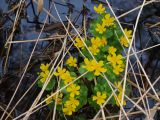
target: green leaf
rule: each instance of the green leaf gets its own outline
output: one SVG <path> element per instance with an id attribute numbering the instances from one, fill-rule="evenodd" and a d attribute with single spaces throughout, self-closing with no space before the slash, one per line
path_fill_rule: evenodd
<path id="1" fill-rule="evenodd" d="M 83 74 L 87 71 L 84 67 L 83 69 L 83 64 L 81 64 L 79 70 L 79 71 L 81 75 Z"/>
<path id="2" fill-rule="evenodd" d="M 93 98 L 88 98 L 89 105 L 95 109 L 97 111 L 98 111 L 100 107 L 96 102 L 91 99 Z"/>
<path id="3" fill-rule="evenodd" d="M 80 85 L 80 95 L 76 97 L 78 98 L 76 99 L 79 99 L 79 103 L 80 103 L 78 107 L 78 109 L 82 108 L 85 104 L 87 104 L 88 88 L 84 85 Z"/>
<path id="4" fill-rule="evenodd" d="M 77 120 L 87 120 L 87 119 L 85 115 L 77 115 L 72 117 L 74 118 L 72 119 Z"/>
<path id="5" fill-rule="evenodd" d="M 55 79 L 51 79 L 47 86 L 45 90 L 50 91 L 54 88 L 56 81 Z M 42 88 L 44 84 L 44 83 L 41 82 L 39 78 L 38 83 L 38 87 Z"/>
<path id="6" fill-rule="evenodd" d="M 55 79 L 51 79 L 47 86 L 45 90 L 49 91 L 53 89 L 54 87 L 56 82 Z"/>
<path id="7" fill-rule="evenodd" d="M 88 50 L 85 48 L 81 50 L 85 57 L 89 59 L 92 59 L 92 57 Z"/>
<path id="8" fill-rule="evenodd" d="M 107 38 L 111 38 L 114 34 L 114 33 L 113 29 L 107 29 L 106 32 L 105 37 Z M 110 42 L 109 40 L 108 42 Z"/>
<path id="9" fill-rule="evenodd" d="M 95 77 L 93 72 L 88 72 L 85 76 L 86 79 L 87 77 L 87 80 L 92 81 L 94 78 Z"/>
<path id="10" fill-rule="evenodd" d="M 70 75 L 73 77 L 77 77 L 76 73 L 74 72 L 70 72 Z"/>

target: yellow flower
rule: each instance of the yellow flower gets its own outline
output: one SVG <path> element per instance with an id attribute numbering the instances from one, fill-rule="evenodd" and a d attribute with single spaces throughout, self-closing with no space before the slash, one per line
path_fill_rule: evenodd
<path id="1" fill-rule="evenodd" d="M 108 27 L 113 25 L 114 23 L 114 18 L 109 16 L 111 15 L 110 14 L 106 14 L 104 18 L 102 20 L 104 25 Z"/>
<path id="2" fill-rule="evenodd" d="M 113 72 L 117 75 L 118 75 L 122 72 L 124 71 L 123 66 L 121 65 L 113 65 Z"/>
<path id="3" fill-rule="evenodd" d="M 40 82 L 42 83 L 46 83 L 45 82 L 49 74 L 49 64 L 44 65 L 46 64 L 41 64 L 40 66 L 41 72 L 39 74 L 40 78 Z"/>
<path id="4" fill-rule="evenodd" d="M 96 37 L 92 37 L 91 40 L 92 45 L 96 46 L 97 48 L 103 46 L 105 46 L 107 44 L 107 40 L 103 37 L 102 38 Z"/>
<path id="5" fill-rule="evenodd" d="M 129 47 L 129 43 L 125 37 L 126 36 L 122 36 L 120 39 L 121 46 L 122 45 L 126 47 Z"/>
<path id="6" fill-rule="evenodd" d="M 59 77 L 63 75 L 66 71 L 66 69 L 61 69 L 59 66 L 57 69 L 57 72 L 54 73 L 55 76 L 59 76 Z"/>
<path id="7" fill-rule="evenodd" d="M 70 115 L 68 116 L 72 115 L 73 112 L 75 112 L 75 108 L 69 106 L 65 106 L 67 107 L 63 108 L 63 111 L 65 115 Z"/>
<path id="8" fill-rule="evenodd" d="M 132 37 L 132 30 L 130 30 L 124 29 L 124 32 L 128 38 L 129 39 L 133 38 Z"/>
<path id="9" fill-rule="evenodd" d="M 45 83 L 46 80 L 48 76 L 49 72 L 49 70 L 47 70 L 43 72 L 40 72 L 40 79 L 41 83 Z"/>
<path id="10" fill-rule="evenodd" d="M 93 67 L 91 62 L 86 58 L 84 60 L 85 66 L 82 67 L 84 68 L 91 72 L 94 71 L 94 67 Z"/>
<path id="11" fill-rule="evenodd" d="M 88 70 L 88 71 L 93 72 L 94 70 L 94 75 L 96 76 L 100 75 L 101 71 L 103 73 L 107 71 L 107 69 L 103 68 L 103 61 L 96 62 L 96 60 L 93 60 L 89 61 L 86 57 L 84 60 L 85 64 L 86 65 L 82 67 Z"/>
<path id="12" fill-rule="evenodd" d="M 49 64 L 44 65 L 46 64 L 41 64 L 40 67 L 41 71 L 45 71 L 49 69 Z"/>
<path id="13" fill-rule="evenodd" d="M 124 70 L 121 65 L 115 65 L 113 68 L 113 72 L 117 75 L 121 74 L 120 73 L 124 71 Z"/>
<path id="14" fill-rule="evenodd" d="M 57 95 L 57 93 L 54 96 L 52 96 L 53 93 L 51 93 L 51 95 L 47 95 L 47 98 L 49 98 L 49 99 L 46 100 L 46 103 L 47 105 L 50 104 L 53 100 L 55 101 L 56 100 L 56 97 L 57 97 L 57 103 L 59 105 L 62 104 L 62 96 L 64 95 L 62 93 L 58 95 L 58 97 L 56 95 Z M 50 96 L 52 96 L 51 98 Z M 49 97 L 50 97 L 50 98 Z"/>
<path id="15" fill-rule="evenodd" d="M 56 101 L 58 105 L 61 105 L 62 104 L 62 97 L 63 97 L 63 94 L 61 93 L 57 96 L 57 94 L 55 94 L 52 98 L 53 98 L 53 100 L 56 100 Z M 56 98 L 57 97 L 57 98 Z"/>
<path id="16" fill-rule="evenodd" d="M 64 114 L 68 115 L 72 115 L 73 111 L 74 113 L 76 108 L 79 104 L 79 101 L 72 97 L 70 97 L 69 100 L 68 99 L 64 105 L 64 106 L 63 110 Z"/>
<path id="17" fill-rule="evenodd" d="M 75 108 L 79 105 L 79 101 L 74 98 L 75 97 L 70 97 L 68 101 L 66 101 L 65 106 L 69 106 Z"/>
<path id="18" fill-rule="evenodd" d="M 123 88 L 121 83 L 119 82 L 115 82 L 115 86 L 118 90 L 119 93 L 116 99 L 115 95 L 114 97 L 116 101 L 117 106 L 121 106 L 120 105 L 119 103 L 120 102 L 121 104 L 122 96 Z M 123 104 L 124 105 L 126 105 L 126 101 L 124 99 Z M 119 102 L 117 101 L 119 100 Z"/>
<path id="19" fill-rule="evenodd" d="M 103 36 L 99 43 L 101 47 L 102 46 L 103 46 L 107 45 L 107 41 Z"/>
<path id="20" fill-rule="evenodd" d="M 84 48 L 85 46 L 82 40 L 77 37 L 76 38 L 75 40 L 76 42 L 77 43 L 73 44 L 79 48 Z M 83 38 L 83 40 L 84 40 L 84 39 Z"/>
<path id="21" fill-rule="evenodd" d="M 99 34 L 103 34 L 106 30 L 105 25 L 103 23 L 102 25 L 98 23 L 96 25 L 96 30 Z"/>
<path id="22" fill-rule="evenodd" d="M 75 84 L 71 84 L 68 88 L 67 86 L 67 90 L 66 88 L 67 92 L 70 92 L 70 97 L 74 97 L 75 95 L 79 95 L 80 86 L 77 85 L 77 87 Z"/>
<path id="23" fill-rule="evenodd" d="M 122 85 L 120 81 L 116 82 L 114 84 L 116 88 L 120 91 L 122 91 L 123 90 Z"/>
<path id="24" fill-rule="evenodd" d="M 121 104 L 122 98 L 122 92 L 120 92 L 117 97 L 118 97 L 118 99 L 120 102 Z M 124 107 L 126 105 L 126 101 L 124 99 L 123 103 Z M 118 100 L 117 102 L 116 100 L 116 104 L 119 106 Z"/>
<path id="25" fill-rule="evenodd" d="M 64 83 L 65 85 L 73 81 L 74 79 L 75 78 L 71 76 L 69 72 L 70 71 L 66 71 L 66 73 L 64 73 L 61 77 L 61 79 L 65 80 L 64 81 Z"/>
<path id="26" fill-rule="evenodd" d="M 96 45 L 91 45 L 93 46 L 89 47 L 90 52 L 94 55 L 97 55 L 98 54 L 100 50 L 99 49 Z"/>
<path id="27" fill-rule="evenodd" d="M 111 46 L 110 48 L 109 46 L 108 52 L 109 54 L 114 55 L 117 50 L 115 47 Z"/>
<path id="28" fill-rule="evenodd" d="M 98 48 L 98 47 L 102 46 L 99 44 L 101 40 L 100 39 L 99 37 L 92 37 L 91 40 L 92 45 Z"/>
<path id="29" fill-rule="evenodd" d="M 77 62 L 77 59 L 72 57 L 73 56 L 71 56 L 67 59 L 66 64 L 70 66 L 77 67 L 77 63 L 76 65 Z"/>
<path id="30" fill-rule="evenodd" d="M 114 55 L 109 55 L 107 56 L 107 60 L 112 63 L 113 66 L 117 64 L 119 65 L 123 64 L 123 59 L 122 61 L 123 57 L 123 56 L 119 54 L 120 55 L 112 54 Z"/>
<path id="31" fill-rule="evenodd" d="M 94 100 L 92 101 L 97 101 L 97 104 L 101 106 L 104 102 L 105 102 L 106 96 L 107 98 L 106 93 L 97 92 L 97 95 L 95 97 L 94 95 L 92 99 Z"/>
<path id="32" fill-rule="evenodd" d="M 118 96 L 117 96 L 117 98 L 115 96 L 116 104 L 117 104 L 117 106 L 120 106 L 119 102 L 121 103 L 122 100 L 122 92 L 119 92 Z M 123 102 L 124 107 L 126 105 L 126 101 L 125 100 Z M 117 100 L 117 99 L 119 99 Z M 119 102 L 118 101 L 119 100 Z"/>
<path id="33" fill-rule="evenodd" d="M 99 61 L 97 64 L 96 60 L 92 60 L 91 62 L 93 67 L 95 71 L 94 74 L 95 76 L 99 76 L 101 72 L 102 73 L 104 73 L 108 70 L 104 68 L 103 69 L 103 64 L 104 66 L 103 61 Z"/>
<path id="34" fill-rule="evenodd" d="M 45 101 L 48 106 L 52 101 L 52 97 L 49 96 L 51 95 L 47 95 L 47 97 L 48 99 Z M 50 97 L 51 98 L 49 98 L 49 97 Z"/>
<path id="35" fill-rule="evenodd" d="M 99 14 L 101 14 L 105 12 L 105 9 L 102 4 L 99 4 L 98 7 L 94 6 L 94 11 Z"/>
<path id="36" fill-rule="evenodd" d="M 122 36 L 120 39 L 121 46 L 122 45 L 126 47 L 129 47 L 129 44 L 132 37 L 132 30 L 130 30 L 124 29 L 124 33 L 125 33 L 129 41 L 128 42 L 125 36 Z"/>

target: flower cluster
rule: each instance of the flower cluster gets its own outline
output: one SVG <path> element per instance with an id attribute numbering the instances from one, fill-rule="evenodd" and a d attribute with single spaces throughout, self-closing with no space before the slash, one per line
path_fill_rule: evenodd
<path id="1" fill-rule="evenodd" d="M 73 97 L 70 97 L 68 101 L 66 101 L 64 105 L 63 112 L 67 115 L 72 115 L 73 111 L 74 113 L 76 109 L 79 104 L 79 101 Z"/>
<path id="2" fill-rule="evenodd" d="M 114 17 L 111 17 L 110 14 L 106 13 L 108 14 L 105 13 L 105 8 L 101 5 L 103 4 L 99 4 L 99 5 L 97 8 L 95 5 L 94 9 L 96 13 L 100 14 L 104 14 L 105 15 L 102 19 L 102 23 L 97 23 L 96 26 L 96 30 L 99 34 L 103 34 L 106 30 L 106 27 L 110 27 L 110 26 L 114 25 Z"/>
<path id="3" fill-rule="evenodd" d="M 57 68 L 57 70 L 53 72 L 52 82 L 48 84 L 48 89 L 51 93 L 51 95 L 47 95 L 47 98 L 54 94 L 52 92 L 57 89 L 61 89 L 61 92 L 58 96 L 57 94 L 47 100 L 46 103 L 48 106 L 51 102 L 55 101 L 60 106 L 56 108 L 61 115 L 62 111 L 66 115 L 70 116 L 72 115 L 84 106 L 91 106 L 96 109 L 104 104 L 108 96 L 112 95 L 112 90 L 109 85 L 108 80 L 114 84 L 117 90 L 117 96 L 111 96 L 110 104 L 120 106 L 119 102 L 121 103 L 123 91 L 122 85 L 120 84 L 120 80 L 122 77 L 125 66 L 125 59 L 122 54 L 122 47 L 129 47 L 129 42 L 123 34 L 115 20 L 110 14 L 106 12 L 105 8 L 101 3 L 97 6 L 93 6 L 96 13 L 100 14 L 97 19 L 92 22 L 89 30 L 91 33 L 84 38 L 76 37 L 74 43 L 74 47 L 78 48 L 73 52 L 76 52 L 76 58 L 72 56 L 72 50 L 70 51 L 69 56 L 62 66 Z M 41 64 L 40 68 L 41 72 L 39 74 L 41 83 L 44 83 L 50 71 L 48 64 Z M 132 38 L 132 30 L 123 29 L 125 34 L 129 40 Z M 126 101 L 123 101 L 123 105 L 126 105 Z M 77 49 L 80 50 L 80 53 L 77 53 Z M 60 85 L 57 87 L 56 85 Z M 87 97 L 91 96 L 91 98 Z M 117 39 L 120 38 L 120 40 Z"/>
<path id="4" fill-rule="evenodd" d="M 94 38 L 91 38 L 91 47 L 90 45 L 89 49 L 93 55 L 97 55 L 100 51 L 99 48 L 105 46 L 107 44 L 107 40 L 104 38 L 94 37 L 96 38 L 92 37 Z"/>
<path id="5" fill-rule="evenodd" d="M 66 101 L 64 105 L 63 112 L 67 115 L 72 115 L 73 111 L 74 113 L 76 109 L 79 104 L 79 100 L 76 99 L 75 96 L 80 94 L 79 89 L 80 91 L 80 86 L 75 84 L 71 84 L 68 88 L 67 86 L 67 90 L 66 88 L 67 92 L 71 93 L 70 94 L 69 100 Z"/>
<path id="6" fill-rule="evenodd" d="M 80 86 L 75 84 L 73 84 L 69 85 L 66 89 L 66 90 L 70 95 L 69 100 L 68 100 L 65 102 L 63 110 L 64 114 L 68 115 L 72 115 L 73 111 L 74 113 L 76 109 L 79 104 L 79 102 L 75 97 L 80 94 L 79 89 L 80 91 Z M 58 68 L 57 72 L 54 73 L 55 76 L 59 76 L 64 82 L 65 86 L 66 85 L 73 81 L 74 79 L 75 78 L 71 76 L 70 72 L 65 69 L 66 68 L 62 69 L 59 67 Z"/>
<path id="7" fill-rule="evenodd" d="M 124 69 L 123 56 L 119 54 L 117 56 L 115 52 L 117 51 L 116 50 L 113 46 L 111 49 L 110 47 L 109 56 L 108 54 L 107 59 L 111 64 L 113 68 L 113 72 L 117 75 L 118 75 L 122 72 L 123 72 Z"/>

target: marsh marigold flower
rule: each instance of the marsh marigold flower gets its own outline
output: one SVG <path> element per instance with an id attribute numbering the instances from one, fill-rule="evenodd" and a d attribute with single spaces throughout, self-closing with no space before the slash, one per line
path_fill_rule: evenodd
<path id="1" fill-rule="evenodd" d="M 116 88 L 120 91 L 124 90 L 123 89 L 123 88 L 120 81 L 116 82 L 114 84 Z"/>
<path id="2" fill-rule="evenodd" d="M 61 92 L 59 95 L 58 93 L 56 94 L 52 97 L 54 101 L 56 101 L 58 105 L 61 105 L 62 104 L 62 100 L 63 94 Z M 58 96 L 56 95 L 58 94 Z"/>
<path id="3" fill-rule="evenodd" d="M 97 76 L 101 75 L 100 74 L 100 73 L 104 73 L 108 70 L 104 68 L 103 69 L 103 64 L 104 66 L 103 61 L 96 62 L 96 60 L 93 60 L 89 61 L 86 57 L 84 60 L 85 64 L 86 65 L 82 67 L 88 70 L 88 71 L 93 72 L 94 70 L 94 75 Z"/>
<path id="4" fill-rule="evenodd" d="M 121 65 L 113 65 L 113 72 L 117 75 L 118 75 L 122 72 L 124 71 L 123 64 Z"/>
<path id="5" fill-rule="evenodd" d="M 65 105 L 68 106 L 75 108 L 79 105 L 79 101 L 73 97 L 70 97 L 69 100 L 66 101 Z"/>
<path id="6" fill-rule="evenodd" d="M 82 40 L 78 37 L 77 36 L 75 40 L 76 42 L 77 43 L 73 44 L 79 48 L 84 48 L 85 46 Z M 84 40 L 84 39 L 83 38 L 83 40 Z"/>
<path id="7" fill-rule="evenodd" d="M 118 50 L 114 47 L 112 45 L 110 48 L 109 46 L 108 52 L 109 54 L 114 55 L 116 54 L 114 53 Z"/>
<path id="8" fill-rule="evenodd" d="M 102 25 L 98 23 L 96 25 L 96 30 L 99 34 L 103 34 L 106 30 L 105 25 L 103 23 Z"/>
<path id="9" fill-rule="evenodd" d="M 85 66 L 82 67 L 84 68 L 91 72 L 94 71 L 94 67 L 93 67 L 91 62 L 86 58 L 84 60 Z"/>
<path id="10" fill-rule="evenodd" d="M 67 59 L 66 64 L 73 67 L 77 67 L 77 59 L 75 58 L 72 57 L 74 56 L 71 56 Z"/>
<path id="11" fill-rule="evenodd" d="M 104 18 L 102 20 L 104 25 L 108 27 L 113 25 L 114 23 L 114 17 L 110 17 L 110 14 L 106 14 Z"/>
<path id="12" fill-rule="evenodd" d="M 94 11 L 99 14 L 101 14 L 105 12 L 105 9 L 102 4 L 99 4 L 98 7 L 94 6 Z"/>
<path id="13" fill-rule="evenodd" d="M 96 37 L 92 37 L 91 40 L 92 45 L 96 46 L 97 48 L 103 46 L 105 46 L 107 44 L 107 40 L 103 37 L 102 38 Z"/>
<path id="14" fill-rule="evenodd" d="M 119 54 L 118 55 L 114 54 L 113 55 L 109 55 L 107 56 L 107 60 L 113 64 L 111 65 L 114 65 L 118 64 L 119 65 L 123 64 L 123 59 L 122 61 L 123 57 L 123 56 Z"/>
<path id="15" fill-rule="evenodd" d="M 45 83 L 46 80 L 49 74 L 49 70 L 47 70 L 40 72 L 39 76 L 40 74 L 40 79 L 41 83 Z"/>
<path id="16" fill-rule="evenodd" d="M 68 115 L 72 115 L 73 112 L 75 112 L 75 110 L 79 104 L 79 101 L 74 98 L 70 97 L 69 100 L 68 100 L 65 102 L 63 110 L 64 114 Z"/>
<path id="17" fill-rule="evenodd" d="M 44 65 L 46 64 L 41 64 L 40 67 L 41 70 L 44 71 L 48 70 L 49 68 L 49 64 Z"/>
<path id="18" fill-rule="evenodd" d="M 52 101 L 53 103 L 52 97 L 49 96 L 51 95 L 47 95 L 47 97 L 48 99 L 45 101 L 48 106 Z M 49 98 L 49 97 L 50 97 L 51 98 Z"/>
<path id="19" fill-rule="evenodd" d="M 98 47 L 96 46 L 98 45 L 93 45 L 89 47 L 90 52 L 94 55 L 97 55 L 99 52 L 100 51 Z"/>
<path id="20" fill-rule="evenodd" d="M 124 29 L 124 33 L 125 33 L 125 35 L 127 36 L 128 40 L 126 38 L 125 36 L 123 36 L 120 38 L 120 43 L 121 43 L 121 45 L 125 46 L 125 47 L 129 47 L 129 44 L 132 37 L 132 30 L 127 30 L 127 29 Z M 129 40 L 129 41 L 128 41 Z"/>
<path id="21" fill-rule="evenodd" d="M 117 98 L 114 96 L 115 99 L 116 101 L 117 106 L 120 106 L 119 102 L 121 103 L 122 100 L 122 92 L 123 92 L 123 87 L 122 87 L 122 84 L 120 82 L 116 82 L 114 83 L 116 88 L 118 89 L 118 95 L 117 95 Z M 125 100 L 123 101 L 123 105 L 126 105 L 126 101 Z M 118 102 L 118 101 L 120 101 Z"/>
<path id="22" fill-rule="evenodd" d="M 94 74 L 95 76 L 99 76 L 101 72 L 102 73 L 104 73 L 108 70 L 104 68 L 103 69 L 103 64 L 104 66 L 103 61 L 99 61 L 97 64 L 96 60 L 92 60 L 91 62 L 93 67 L 95 70 Z"/>
<path id="23" fill-rule="evenodd" d="M 62 76 L 63 76 L 63 75 L 66 71 L 66 69 L 63 69 L 59 67 L 57 68 L 57 72 L 54 73 L 55 76 L 60 76 L 58 77 Z"/>
<path id="24" fill-rule="evenodd" d="M 63 79 L 65 85 L 73 81 L 75 78 L 71 76 L 69 71 L 66 71 L 61 77 L 61 79 Z"/>
<path id="25" fill-rule="evenodd" d="M 99 44 L 101 40 L 99 37 L 92 37 L 91 40 L 92 45 L 96 46 L 97 48 L 100 47 L 100 44 Z"/>
<path id="26" fill-rule="evenodd" d="M 107 45 L 107 41 L 103 36 L 100 41 L 99 45 L 103 47 L 103 46 Z"/>
<path id="27" fill-rule="evenodd" d="M 79 95 L 80 94 L 79 89 L 80 91 L 80 86 L 75 84 L 71 84 L 69 87 L 68 86 L 66 90 L 68 90 L 66 91 L 70 93 L 70 97 L 74 97 L 75 95 Z"/>
<path id="28" fill-rule="evenodd" d="M 70 115 L 68 116 L 72 115 L 73 112 L 75 112 L 75 108 L 69 106 L 65 106 L 63 109 L 63 111 L 65 115 Z"/>
<path id="29" fill-rule="evenodd" d="M 122 92 L 119 93 L 116 100 L 116 104 L 117 104 L 117 106 L 120 106 L 119 102 L 121 103 L 122 100 Z M 123 104 L 125 106 L 126 105 L 126 101 L 124 99 Z M 117 100 L 117 99 L 119 99 Z M 118 101 L 119 100 L 119 102 Z"/>
<path id="30" fill-rule="evenodd" d="M 93 98 L 93 101 L 98 101 L 96 103 L 101 106 L 104 102 L 105 102 L 106 96 L 107 98 L 106 93 L 97 92 L 96 96 L 93 96 L 92 100 Z"/>
<path id="31" fill-rule="evenodd" d="M 45 82 L 49 74 L 49 64 L 44 65 L 46 64 L 41 64 L 40 66 L 41 72 L 39 74 L 40 78 L 40 82 L 42 83 L 46 83 Z"/>

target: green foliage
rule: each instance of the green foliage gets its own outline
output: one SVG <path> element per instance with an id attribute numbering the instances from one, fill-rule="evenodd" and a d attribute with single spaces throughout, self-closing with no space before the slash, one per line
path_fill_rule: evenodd
<path id="1" fill-rule="evenodd" d="M 48 84 L 45 90 L 49 91 L 53 90 L 54 87 L 56 83 L 56 80 L 55 79 L 51 79 Z M 42 83 L 39 79 L 38 82 L 38 87 L 42 88 L 44 84 L 45 83 Z"/>

